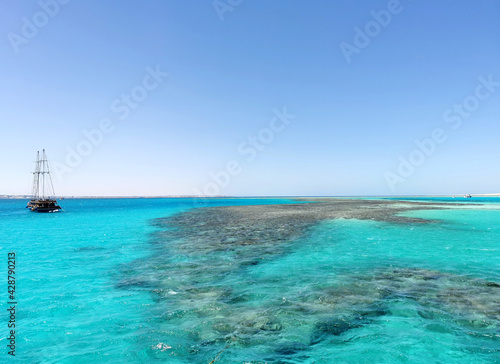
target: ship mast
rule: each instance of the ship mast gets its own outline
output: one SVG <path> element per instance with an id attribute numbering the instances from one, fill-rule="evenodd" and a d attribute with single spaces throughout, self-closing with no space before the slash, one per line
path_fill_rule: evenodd
<path id="1" fill-rule="evenodd" d="M 37 153 L 37 157 L 34 174 L 33 193 L 33 199 L 38 200 L 44 200 L 47 198 L 54 197 L 55 193 L 51 177 L 50 172 L 48 161 L 46 156 L 45 149 L 43 149 L 41 159 L 39 151 Z"/>
<path id="2" fill-rule="evenodd" d="M 39 151 L 37 151 L 37 158 L 35 162 L 35 170 L 33 173 L 34 178 L 33 179 L 33 184 L 32 199 L 34 199 L 34 200 L 39 198 L 39 192 L 40 172 L 40 162 Z"/>
<path id="3" fill-rule="evenodd" d="M 42 183 L 41 196 L 42 200 L 44 200 L 46 196 L 45 197 L 46 187 L 46 170 L 45 165 L 46 167 L 46 161 L 45 150 L 42 151 L 41 169 L 42 179 Z"/>

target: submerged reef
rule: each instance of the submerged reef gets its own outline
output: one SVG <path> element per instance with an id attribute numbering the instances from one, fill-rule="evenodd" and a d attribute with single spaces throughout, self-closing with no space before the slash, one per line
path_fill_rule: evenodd
<path id="1" fill-rule="evenodd" d="M 310 199 L 296 204 L 210 207 L 192 210 L 171 217 L 155 220 L 155 225 L 164 228 L 181 228 L 182 236 L 203 238 L 235 244 L 251 244 L 255 242 L 272 239 L 279 241 L 292 239 L 302 233 L 304 229 L 321 221 L 341 218 L 348 219 L 371 220 L 395 223 L 427 223 L 433 221 L 417 218 L 406 217 L 399 214 L 415 210 L 444 209 L 445 205 L 424 202 L 408 201 L 375 200 L 337 199 Z"/>
<path id="2" fill-rule="evenodd" d="M 168 218 L 156 219 L 153 223 L 164 230 L 157 234 L 156 241 L 175 243 L 178 252 L 200 254 L 216 252 L 233 252 L 241 258 L 238 264 L 245 265 L 255 264 L 269 255 L 274 256 L 286 249 L 288 243 L 304 236 L 310 228 L 323 221 L 343 218 L 405 224 L 419 224 L 432 223 L 432 220 L 402 216 L 400 214 L 409 211 L 427 209 L 443 209 L 442 205 L 420 202 L 405 201 L 404 204 L 398 201 L 379 200 L 316 199 L 311 202 L 277 205 L 233 206 L 202 208 L 188 211 Z"/>
<path id="3" fill-rule="evenodd" d="M 394 224 L 428 224 L 436 221 L 402 216 L 404 212 L 415 210 L 444 209 L 444 205 L 409 201 L 318 199 L 313 202 L 277 205 L 209 207 L 192 210 L 154 221 L 155 226 L 160 227 L 152 239 L 153 256 L 135 265 L 138 269 L 130 270 L 116 286 L 122 289 L 144 289 L 153 293 L 156 303 L 155 312 L 164 342 L 168 341 L 168 350 L 152 350 L 151 355 L 157 358 L 188 352 L 194 362 L 203 362 L 218 355 L 227 358 L 221 362 L 236 362 L 244 359 L 238 356 L 238 349 L 253 348 L 254 357 L 244 357 L 245 361 L 274 363 L 303 362 L 309 360 L 311 350 L 343 344 L 355 339 L 360 331 L 369 335 L 390 318 L 410 316 L 418 318 L 427 330 L 455 335 L 475 336 L 494 342 L 487 350 L 500 354 L 498 347 L 500 340 L 500 287 L 498 283 L 422 268 L 383 266 L 349 272 L 327 272 L 312 284 L 308 277 L 294 277 L 293 266 L 277 275 L 268 273 L 268 268 L 259 268 L 282 258 L 291 252 L 299 240 L 306 238 L 311 228 L 324 220 L 341 219 L 371 220 Z"/>

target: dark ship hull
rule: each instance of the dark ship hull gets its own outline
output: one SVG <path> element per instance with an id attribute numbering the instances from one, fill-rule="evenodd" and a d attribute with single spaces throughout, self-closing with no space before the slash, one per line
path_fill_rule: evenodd
<path id="1" fill-rule="evenodd" d="M 37 212 L 58 212 L 62 208 L 58 205 L 56 200 L 48 199 L 39 199 L 35 200 L 30 200 L 27 205 L 26 208 L 28 208 L 32 211 Z"/>

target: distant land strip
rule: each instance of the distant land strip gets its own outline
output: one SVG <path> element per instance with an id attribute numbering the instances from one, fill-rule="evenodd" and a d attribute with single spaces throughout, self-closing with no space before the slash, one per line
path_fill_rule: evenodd
<path id="1" fill-rule="evenodd" d="M 202 198 L 206 199 L 229 198 L 263 198 L 261 199 L 270 198 L 347 198 L 351 197 L 364 198 L 405 198 L 416 197 L 420 198 L 431 197 L 450 197 L 463 198 L 463 195 L 457 194 L 459 195 L 365 195 L 347 196 L 343 195 L 335 196 L 242 196 L 220 195 L 209 196 L 193 195 L 167 195 L 145 196 L 88 196 L 55 196 L 59 199 L 123 199 L 146 198 L 150 199 L 155 198 Z M 0 199 L 30 199 L 32 195 L 8 195 L 0 195 Z M 492 193 L 490 194 L 471 194 L 472 197 L 500 197 L 500 193 Z"/>

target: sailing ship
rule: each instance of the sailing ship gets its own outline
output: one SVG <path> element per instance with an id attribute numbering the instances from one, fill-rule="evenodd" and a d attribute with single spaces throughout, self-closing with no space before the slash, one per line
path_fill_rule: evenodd
<path id="1" fill-rule="evenodd" d="M 37 151 L 37 158 L 35 162 L 35 170 L 33 173 L 33 187 L 32 196 L 26 207 L 35 212 L 57 212 L 63 209 L 58 204 L 55 198 L 55 193 L 50 172 L 48 162 L 44 148 L 40 157 L 40 151 Z"/>

